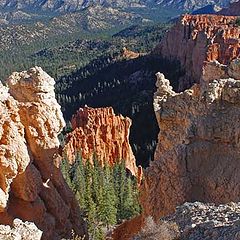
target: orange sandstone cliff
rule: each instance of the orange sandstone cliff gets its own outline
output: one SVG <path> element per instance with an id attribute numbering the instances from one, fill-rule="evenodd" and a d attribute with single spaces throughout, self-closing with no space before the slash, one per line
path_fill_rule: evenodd
<path id="1" fill-rule="evenodd" d="M 86 228 L 73 194 L 65 182 L 59 168 L 59 160 L 58 151 L 59 143 L 58 136 L 65 124 L 60 108 L 55 98 L 54 89 L 55 81 L 40 68 L 36 67 L 26 71 L 12 74 L 6 81 L 7 88 L 0 84 L 0 179 L 0 224 L 7 224 L 11 225 L 14 218 L 19 218 L 24 221 L 30 221 L 36 224 L 39 229 L 43 231 L 43 239 L 59 239 L 70 236 L 72 229 L 82 236 L 86 234 Z"/>
<path id="2" fill-rule="evenodd" d="M 235 24 L 237 17 L 228 16 L 206 15 L 184 15 L 181 19 L 167 34 L 160 44 L 156 47 L 153 53 L 159 54 L 168 59 L 173 60 L 178 60 L 182 68 L 185 72 L 184 76 L 179 81 L 179 90 L 182 90 L 191 87 L 193 83 L 198 83 L 202 75 L 202 73 L 205 62 L 216 61 L 223 64 L 228 64 L 233 59 L 239 57 L 240 53 L 240 28 Z"/>
<path id="3" fill-rule="evenodd" d="M 77 153 L 81 153 L 83 159 L 93 161 L 94 154 L 103 166 L 106 162 L 112 165 L 119 161 L 125 160 L 127 169 L 136 176 L 141 173 L 141 169 L 136 168 L 136 161 L 129 143 L 129 135 L 131 123 L 131 120 L 120 115 L 116 115 L 111 107 L 107 108 L 95 108 L 85 107 L 80 109 L 72 118 L 72 124 L 73 130 L 67 137 L 66 143 L 64 150 L 70 162 L 74 161 Z"/>
<path id="4" fill-rule="evenodd" d="M 240 116 L 240 80 L 234 79 L 234 76 L 239 76 L 240 72 L 240 60 L 232 60 L 229 66 L 225 66 L 225 71 L 224 78 L 216 78 L 209 81 L 203 75 L 201 83 L 193 86 L 192 88 L 180 93 L 177 93 L 173 91 L 169 81 L 165 78 L 163 74 L 157 73 L 157 91 L 154 97 L 154 106 L 160 130 L 158 138 L 158 143 L 154 158 L 146 172 L 144 185 L 142 189 L 142 203 L 145 216 L 150 215 L 157 219 L 173 212 L 176 207 L 186 202 L 193 202 L 198 201 L 214 203 L 218 204 L 233 201 L 238 202 L 240 199 L 239 193 L 240 189 L 239 182 L 240 173 L 239 164 L 240 136 L 240 124 L 239 120 Z"/>

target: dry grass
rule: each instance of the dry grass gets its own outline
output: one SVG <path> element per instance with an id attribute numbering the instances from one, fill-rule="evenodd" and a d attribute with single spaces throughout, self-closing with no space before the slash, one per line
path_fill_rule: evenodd
<path id="1" fill-rule="evenodd" d="M 139 233 L 139 234 L 134 237 L 133 240 L 177 240 L 180 238 L 180 234 L 179 229 L 176 223 L 170 222 L 163 222 L 155 223 L 152 217 L 148 217 L 146 221 L 145 226 Z"/>

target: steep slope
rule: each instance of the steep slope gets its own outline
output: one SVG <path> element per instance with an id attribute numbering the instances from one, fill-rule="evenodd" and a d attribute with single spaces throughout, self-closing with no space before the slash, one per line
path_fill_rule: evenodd
<path id="1" fill-rule="evenodd" d="M 1 116 L 0 133 L 1 138 L 0 147 L 0 224 L 11 224 L 14 218 L 18 218 L 33 222 L 43 231 L 43 239 L 60 239 L 60 237 L 68 237 L 71 233 L 72 229 L 82 236 L 86 233 L 86 228 L 79 209 L 72 193 L 64 180 L 59 168 L 60 160 L 58 153 L 59 142 L 58 136 L 65 124 L 60 108 L 55 98 L 54 89 L 54 80 L 39 67 L 35 67 L 27 71 L 19 73 L 13 73 L 6 81 L 8 88 L 1 85 L 0 96 L 0 112 Z"/>
<path id="2" fill-rule="evenodd" d="M 61 35 L 63 39 L 67 36 L 75 35 L 82 36 L 92 33 L 102 32 L 116 28 L 121 28 L 126 27 L 130 25 L 144 22 L 148 22 L 150 20 L 145 19 L 138 14 L 131 13 L 116 9 L 110 8 L 106 8 L 99 6 L 91 7 L 83 11 L 71 13 L 60 16 L 54 17 L 46 21 L 38 21 L 34 23 L 30 24 L 18 24 L 6 25 L 0 26 L 0 33 L 1 39 L 0 46 L 0 50 L 14 49 L 17 53 L 19 47 L 25 45 L 29 45 L 32 43 L 39 44 L 39 40 L 43 42 L 58 36 Z"/>
<path id="3" fill-rule="evenodd" d="M 138 170 L 136 166 L 136 161 L 129 143 L 129 137 L 131 122 L 129 118 L 115 115 L 115 114 L 112 108 L 93 108 L 85 107 L 80 109 L 73 117 L 71 122 L 72 124 L 73 131 L 68 134 L 64 148 L 64 152 L 66 153 L 68 159 L 73 162 L 77 153 L 80 153 L 83 159 L 93 161 L 94 156 L 95 154 L 97 160 L 103 165 L 106 163 L 113 165 L 119 161 L 125 160 L 126 164 L 126 167 L 133 175 L 138 176 Z"/>
<path id="4" fill-rule="evenodd" d="M 239 56 L 240 52 L 240 43 L 239 39 L 240 29 L 236 24 L 236 17 L 231 17 L 211 15 L 199 15 L 193 16 L 189 15 L 185 15 L 169 32 L 166 36 L 153 52 L 155 54 L 159 54 L 170 60 L 173 59 L 179 61 L 185 74 L 179 81 L 179 91 L 189 87 L 194 83 L 199 82 L 203 69 L 205 61 L 206 62 L 215 60 L 223 64 L 228 64 L 233 59 Z"/>

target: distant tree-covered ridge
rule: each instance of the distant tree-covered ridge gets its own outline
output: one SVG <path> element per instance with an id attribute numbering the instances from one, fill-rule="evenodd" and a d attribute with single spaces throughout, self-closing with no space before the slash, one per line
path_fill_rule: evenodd
<path id="1" fill-rule="evenodd" d="M 87 105 L 91 107 L 107 107 L 112 106 L 117 114 L 130 117 L 133 121 L 130 133 L 130 142 L 138 164 L 146 167 L 153 158 L 153 155 L 156 144 L 157 135 L 159 131 L 152 105 L 152 100 L 155 89 L 155 73 L 159 71 L 164 72 L 167 78 L 171 79 L 173 86 L 180 74 L 179 69 L 176 64 L 171 64 L 157 56 L 149 54 L 164 36 L 170 25 L 166 24 L 158 24 L 148 25 L 134 25 L 124 29 L 119 32 L 111 33 L 88 35 L 73 34 L 71 35 L 64 35 L 60 38 L 52 38 L 42 41 L 41 37 L 38 42 L 24 46 L 19 46 L 16 51 L 4 51 L 0 52 L 0 62 L 2 67 L 0 70 L 0 78 L 4 79 L 12 72 L 26 69 L 34 65 L 42 66 L 56 81 L 55 91 L 57 99 L 61 106 L 64 114 L 65 120 L 69 121 L 74 113 L 81 107 Z M 121 52 L 124 47 L 137 53 L 141 53 L 137 59 L 126 59 Z"/>

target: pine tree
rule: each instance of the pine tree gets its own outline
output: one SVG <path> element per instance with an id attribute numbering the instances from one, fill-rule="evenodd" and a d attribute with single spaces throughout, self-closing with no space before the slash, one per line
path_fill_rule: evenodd
<path id="1" fill-rule="evenodd" d="M 72 189 L 73 188 L 73 184 L 70 176 L 70 170 L 71 168 L 69 163 L 67 159 L 63 159 L 61 163 L 61 170 L 66 182 L 67 182 L 68 186 Z"/>
<path id="2" fill-rule="evenodd" d="M 73 172 L 72 170 L 74 186 L 74 191 L 76 195 L 76 197 L 80 205 L 80 207 L 84 209 L 85 207 L 85 201 L 86 185 L 85 169 L 84 167 L 82 158 L 80 153 L 79 152 L 76 156 L 76 158 L 74 164 L 73 163 L 72 167 L 74 170 Z"/>
<path id="3" fill-rule="evenodd" d="M 125 219 L 129 219 L 139 213 L 139 209 L 137 199 L 135 199 L 135 192 L 133 184 L 133 180 L 130 179 L 132 178 L 128 178 L 126 184 L 124 194 L 123 211 L 123 218 Z"/>
<path id="4" fill-rule="evenodd" d="M 108 165 L 107 164 L 104 168 L 104 173 L 103 198 L 101 202 L 99 207 L 100 211 L 99 212 L 101 221 L 107 226 L 108 230 L 110 226 L 116 224 L 117 221 L 116 216 L 117 214 L 116 201 L 117 203 L 116 198 L 115 191 L 113 181 L 113 176 L 112 171 Z"/>
<path id="5" fill-rule="evenodd" d="M 123 161 L 122 160 L 119 164 L 115 165 L 116 170 L 115 177 L 114 176 L 116 182 L 115 185 L 117 188 L 117 203 L 118 205 L 117 210 L 118 208 L 117 218 L 118 220 L 123 219 L 124 219 L 124 214 L 123 216 L 124 208 L 124 196 L 126 181 L 126 171 L 125 162 Z"/>

